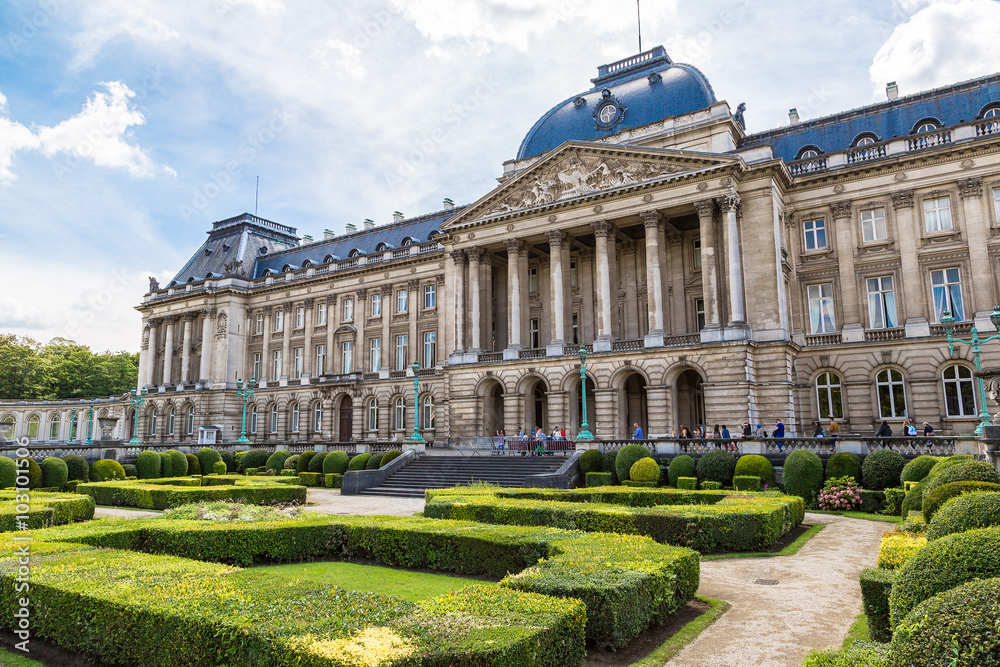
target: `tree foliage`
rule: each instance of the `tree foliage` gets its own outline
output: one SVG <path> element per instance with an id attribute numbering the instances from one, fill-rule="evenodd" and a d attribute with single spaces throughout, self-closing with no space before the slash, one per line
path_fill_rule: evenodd
<path id="1" fill-rule="evenodd" d="M 10 334 L 0 334 L 0 399 L 50 399 L 83 398 L 119 395 L 135 387 L 138 373 L 138 355 L 123 351 L 95 353 L 88 347 L 63 338 L 55 338 L 46 345 L 27 337 L 20 337 Z"/>

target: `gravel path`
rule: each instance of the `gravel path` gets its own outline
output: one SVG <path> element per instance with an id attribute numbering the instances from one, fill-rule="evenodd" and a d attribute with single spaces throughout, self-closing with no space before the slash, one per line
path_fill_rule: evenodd
<path id="1" fill-rule="evenodd" d="M 729 559 L 701 562 L 700 594 L 729 602 L 731 607 L 723 616 L 671 660 L 665 667 L 799 667 L 810 649 L 840 644 L 862 607 L 858 579 L 861 570 L 875 565 L 881 535 L 892 528 L 891 524 L 831 515 L 807 514 L 805 522 L 811 524 L 822 523 L 828 526 L 817 534 L 794 556 L 765 558 Z M 754 584 L 758 579 L 778 581 L 776 585 Z"/>
<path id="2" fill-rule="evenodd" d="M 136 510 L 116 507 L 96 507 L 94 519 L 107 518 L 125 518 L 132 519 L 156 517 L 161 516 L 163 512 L 157 511 Z"/>
<path id="3" fill-rule="evenodd" d="M 424 511 L 424 498 L 401 498 L 382 496 L 342 496 L 339 489 L 332 489 L 310 488 L 308 493 L 306 510 L 335 515 L 380 515 L 411 516 L 415 513 Z"/>

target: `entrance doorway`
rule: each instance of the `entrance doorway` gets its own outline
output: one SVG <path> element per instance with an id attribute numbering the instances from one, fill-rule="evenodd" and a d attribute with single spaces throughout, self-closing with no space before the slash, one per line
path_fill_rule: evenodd
<path id="1" fill-rule="evenodd" d="M 631 373 L 623 384 L 621 391 L 621 413 L 623 421 L 621 432 L 621 437 L 631 437 L 633 430 L 633 424 L 638 423 L 648 435 L 648 419 L 647 400 L 645 379 L 638 373 Z"/>
<path id="2" fill-rule="evenodd" d="M 340 403 L 339 414 L 338 442 L 350 442 L 353 438 L 353 399 L 349 396 L 344 396 Z"/>
<path id="3" fill-rule="evenodd" d="M 696 370 L 690 369 L 680 374 L 676 381 L 676 427 L 679 433 L 681 426 L 691 427 L 705 424 L 705 412 L 704 399 L 701 375 Z"/>

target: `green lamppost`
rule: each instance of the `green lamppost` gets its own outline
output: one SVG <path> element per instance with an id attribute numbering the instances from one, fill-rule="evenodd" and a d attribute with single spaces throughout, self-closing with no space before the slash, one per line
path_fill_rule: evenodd
<path id="1" fill-rule="evenodd" d="M 414 425 L 413 432 L 409 439 L 412 442 L 424 443 L 425 441 L 420 432 L 419 421 L 419 379 L 418 372 L 420 368 L 419 364 L 415 361 L 412 366 L 414 378 Z"/>
<path id="2" fill-rule="evenodd" d="M 246 434 L 246 418 L 248 401 L 252 400 L 257 383 L 256 378 L 251 378 L 244 387 L 242 379 L 238 378 L 237 382 L 238 396 L 242 403 L 241 435 L 236 442 L 240 444 L 249 444 L 250 442 Z"/>
<path id="3" fill-rule="evenodd" d="M 1000 339 L 1000 334 L 980 339 L 976 327 L 971 328 L 971 340 L 960 339 L 953 336 L 956 321 L 949 311 L 945 311 L 940 319 L 941 324 L 947 334 L 950 354 L 954 355 L 954 343 L 970 344 L 972 348 L 975 367 L 977 371 L 982 370 L 981 357 L 981 344 Z M 980 422 L 975 431 L 975 435 L 982 435 L 984 426 L 991 424 L 992 418 L 987 408 L 985 385 L 982 378 L 976 377 L 977 393 L 980 406 L 979 418 Z M 1000 307 L 995 306 L 990 316 L 991 321 L 1000 333 Z"/>
<path id="4" fill-rule="evenodd" d="M 92 435 L 93 425 L 94 409 L 94 398 L 90 402 L 90 406 L 88 412 L 88 419 L 87 434 L 86 444 L 93 444 Z"/>
<path id="5" fill-rule="evenodd" d="M 582 411 L 581 414 L 581 429 L 577 437 L 577 441 L 589 441 L 594 439 L 593 434 L 589 431 L 589 427 L 587 419 L 586 384 L 586 360 L 587 352 L 585 347 L 581 346 L 579 352 L 579 356 L 581 363 L 580 367 Z"/>
<path id="6" fill-rule="evenodd" d="M 138 436 L 139 412 L 141 407 L 144 403 L 147 392 L 145 386 L 141 390 L 133 389 L 130 392 L 130 397 L 131 404 L 134 410 L 134 421 L 133 435 L 129 443 L 131 445 L 141 445 L 142 443 Z"/>

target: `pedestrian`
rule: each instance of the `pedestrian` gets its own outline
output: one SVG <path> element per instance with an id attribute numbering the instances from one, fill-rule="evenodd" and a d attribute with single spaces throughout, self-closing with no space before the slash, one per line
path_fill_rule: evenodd
<path id="1" fill-rule="evenodd" d="M 892 429 L 888 424 L 886 420 L 883 420 L 877 432 L 875 437 L 879 438 L 892 437 Z"/>
<path id="2" fill-rule="evenodd" d="M 633 424 L 634 430 L 632 436 L 632 440 L 644 440 L 644 434 L 642 429 L 637 422 Z"/>
<path id="3" fill-rule="evenodd" d="M 720 426 L 719 424 L 715 424 L 713 430 L 712 434 L 710 437 L 714 439 L 721 439 L 722 436 Z"/>
<path id="4" fill-rule="evenodd" d="M 926 420 L 923 424 L 923 433 L 925 437 L 934 436 L 934 429 Z"/>
<path id="5" fill-rule="evenodd" d="M 691 433 L 686 425 L 682 425 L 681 428 L 679 438 L 682 439 L 691 439 L 692 437 Z"/>
<path id="6" fill-rule="evenodd" d="M 831 419 L 830 424 L 828 428 L 828 434 L 830 438 L 839 438 L 839 426 L 837 422 L 832 418 Z"/>
<path id="7" fill-rule="evenodd" d="M 818 438 L 826 437 L 826 433 L 823 428 L 820 422 L 818 420 L 814 422 L 814 433 L 813 437 Z"/>
<path id="8" fill-rule="evenodd" d="M 783 444 L 782 440 L 784 437 L 784 433 L 785 431 L 784 426 L 780 419 L 776 419 L 776 427 L 772 433 L 772 437 L 776 439 L 779 449 L 779 453 L 783 451 Z"/>
<path id="9" fill-rule="evenodd" d="M 723 439 L 731 439 L 731 435 L 726 425 L 722 425 L 722 428 L 721 435 Z"/>
<path id="10" fill-rule="evenodd" d="M 904 420 L 903 429 L 904 435 L 911 437 L 918 435 L 916 428 L 912 425 L 908 419 Z"/>
<path id="11" fill-rule="evenodd" d="M 761 424 L 756 424 L 756 436 L 760 438 L 767 438 L 767 431 L 763 428 Z"/>
<path id="12" fill-rule="evenodd" d="M 745 422 L 742 427 L 742 433 L 743 437 L 752 437 L 752 428 L 750 422 Z"/>

